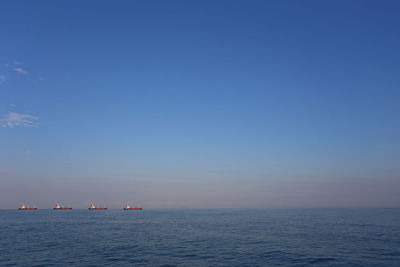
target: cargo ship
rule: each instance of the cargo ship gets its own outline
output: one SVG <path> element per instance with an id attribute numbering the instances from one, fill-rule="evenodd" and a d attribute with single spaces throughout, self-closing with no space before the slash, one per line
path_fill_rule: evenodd
<path id="1" fill-rule="evenodd" d="M 37 208 L 35 207 L 29 207 L 25 206 L 22 204 L 21 204 L 18 209 L 19 210 L 37 210 Z"/>
<path id="2" fill-rule="evenodd" d="M 130 205 L 125 205 L 123 209 L 126 210 L 142 210 L 142 208 L 140 207 L 135 207 L 137 206 L 133 207 L 129 206 Z"/>
<path id="3" fill-rule="evenodd" d="M 96 207 L 95 205 L 91 204 L 88 209 L 91 210 L 107 210 L 107 207 Z"/>
<path id="4" fill-rule="evenodd" d="M 73 208 L 71 207 L 60 206 L 59 204 L 58 204 L 56 204 L 53 209 L 56 210 L 69 210 Z"/>

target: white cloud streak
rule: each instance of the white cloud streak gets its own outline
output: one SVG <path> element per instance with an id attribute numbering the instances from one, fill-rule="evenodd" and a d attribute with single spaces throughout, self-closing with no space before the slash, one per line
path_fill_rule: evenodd
<path id="1" fill-rule="evenodd" d="M 23 74 L 28 75 L 29 73 L 23 69 L 18 67 L 19 68 L 14 68 L 15 71 L 20 73 Z"/>
<path id="2" fill-rule="evenodd" d="M 39 125 L 40 124 L 36 121 L 39 120 L 39 117 L 34 116 L 27 114 L 22 114 L 11 112 L 8 113 L 1 118 L 0 119 L 0 127 L 7 128 L 13 128 L 18 126 L 27 127 L 38 127 Z"/>

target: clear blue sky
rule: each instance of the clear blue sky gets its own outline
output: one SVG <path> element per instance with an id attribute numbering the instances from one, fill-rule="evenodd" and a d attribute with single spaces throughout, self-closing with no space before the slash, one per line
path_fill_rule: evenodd
<path id="1" fill-rule="evenodd" d="M 91 202 L 117 207 L 127 202 L 153 208 L 264 207 L 311 207 L 400 206 L 400 51 L 400 2 L 396 1 L 2 1 L 0 14 L 0 208 L 14 208 L 21 202 L 50 208 L 56 201 L 84 208 Z"/>

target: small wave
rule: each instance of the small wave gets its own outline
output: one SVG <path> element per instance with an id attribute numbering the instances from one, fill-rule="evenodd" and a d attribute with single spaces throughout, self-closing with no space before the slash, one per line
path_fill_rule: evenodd
<path id="1" fill-rule="evenodd" d="M 311 264 L 325 263 L 328 262 L 337 261 L 337 259 L 329 257 L 323 257 L 319 258 L 313 258 L 308 260 L 308 263 Z"/>
<path id="2" fill-rule="evenodd" d="M 184 257 L 182 258 L 186 258 L 195 257 L 198 255 L 194 254 L 186 254 L 182 256 Z"/>

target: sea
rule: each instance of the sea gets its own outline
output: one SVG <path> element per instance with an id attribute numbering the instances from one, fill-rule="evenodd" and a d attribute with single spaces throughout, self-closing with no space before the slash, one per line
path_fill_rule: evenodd
<path id="1" fill-rule="evenodd" d="M 400 266 L 400 209 L 390 208 L 388 209 L 256 209 L 168 210 L 149 210 L 135 211 L 113 210 L 38 210 L 34 211 L 0 210 L 0 266 L 196 266 Z"/>

